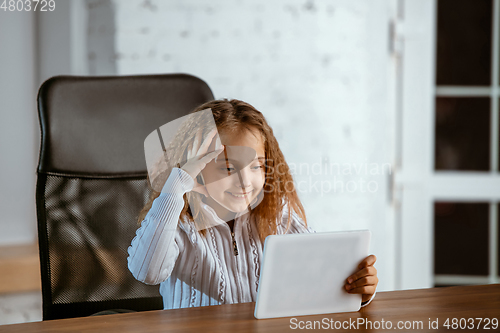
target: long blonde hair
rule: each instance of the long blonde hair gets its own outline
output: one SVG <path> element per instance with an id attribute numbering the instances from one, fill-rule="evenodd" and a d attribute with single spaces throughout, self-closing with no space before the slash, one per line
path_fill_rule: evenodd
<path id="1" fill-rule="evenodd" d="M 152 185 L 148 173 L 148 183 L 152 190 L 149 200 L 139 214 L 137 222 L 141 223 L 150 209 L 155 199 L 162 193 L 153 189 L 161 188 L 175 166 L 174 161 L 187 161 L 187 151 L 189 146 L 194 140 L 197 131 L 187 130 L 193 127 L 194 122 L 199 121 L 194 113 L 210 108 L 219 133 L 237 133 L 246 130 L 257 130 L 263 138 L 265 153 L 265 172 L 266 178 L 264 186 L 264 196 L 261 203 L 250 212 L 255 221 L 262 242 L 269 235 L 275 234 L 283 216 L 284 207 L 287 206 L 288 222 L 287 229 L 290 225 L 292 211 L 296 212 L 301 219 L 307 224 L 305 212 L 295 188 L 290 170 L 271 128 L 263 115 L 250 104 L 236 99 L 229 100 L 223 99 L 210 101 L 199 106 L 190 113 L 194 116 L 180 128 L 177 135 L 166 150 L 167 156 L 172 157 L 167 162 L 165 158 L 156 168 L 161 171 L 161 175 L 153 179 L 156 184 Z M 199 209 L 191 210 L 189 202 L 196 207 L 200 207 L 202 200 L 202 194 L 192 191 L 184 194 L 184 206 L 180 216 L 181 221 L 203 220 L 204 216 Z M 204 138 L 210 129 L 204 129 L 203 136 Z M 205 235 L 205 229 L 198 231 Z"/>

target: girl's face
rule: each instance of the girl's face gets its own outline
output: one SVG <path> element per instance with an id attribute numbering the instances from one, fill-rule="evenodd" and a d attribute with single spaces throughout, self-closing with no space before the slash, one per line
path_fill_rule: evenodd
<path id="1" fill-rule="evenodd" d="M 236 213 L 241 213 L 248 209 L 248 207 L 257 197 L 263 188 L 265 181 L 265 171 L 264 167 L 265 159 L 265 150 L 263 141 L 259 132 L 255 131 L 244 130 L 232 135 L 228 135 L 220 134 L 221 141 L 227 148 L 217 157 L 217 161 L 213 160 L 207 164 L 202 173 L 206 188 L 209 195 L 205 200 L 215 211 L 221 219 L 228 221 L 234 217 Z"/>

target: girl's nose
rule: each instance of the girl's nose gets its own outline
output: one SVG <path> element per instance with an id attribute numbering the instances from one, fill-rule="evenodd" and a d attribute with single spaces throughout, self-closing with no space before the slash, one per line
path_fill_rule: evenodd
<path id="1" fill-rule="evenodd" d="M 251 186 L 251 182 L 250 171 L 248 167 L 247 167 L 245 168 L 244 168 L 239 171 L 239 175 L 238 180 L 239 180 L 239 184 L 237 184 L 237 187 L 243 188 L 247 188 Z"/>

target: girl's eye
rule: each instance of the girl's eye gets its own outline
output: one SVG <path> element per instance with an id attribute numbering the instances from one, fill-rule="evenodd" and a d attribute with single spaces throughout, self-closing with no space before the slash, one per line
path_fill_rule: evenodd
<path id="1" fill-rule="evenodd" d="M 220 168 L 221 171 L 228 172 L 234 172 L 235 170 L 235 168 L 231 167 L 224 167 Z M 254 170 L 263 169 L 263 166 L 261 165 L 257 166 L 251 168 Z"/>

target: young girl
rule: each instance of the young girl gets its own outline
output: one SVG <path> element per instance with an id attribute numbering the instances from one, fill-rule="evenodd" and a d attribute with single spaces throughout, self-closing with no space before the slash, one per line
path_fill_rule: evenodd
<path id="1" fill-rule="evenodd" d="M 162 176 L 156 178 L 156 189 L 161 184 L 161 191 L 153 191 L 151 198 L 139 216 L 140 227 L 128 250 L 128 266 L 135 278 L 147 284 L 160 284 L 160 292 L 166 309 L 256 301 L 263 246 L 266 236 L 273 234 L 285 234 L 314 232 L 307 226 L 304 209 L 293 186 L 293 179 L 272 130 L 261 113 L 249 104 L 240 100 L 213 100 L 196 108 L 192 114 L 207 109 L 211 109 L 217 131 L 199 128 L 186 129 L 174 139 L 166 153 L 173 158 L 159 166 Z M 361 262 L 356 273 L 346 279 L 346 292 L 362 294 L 363 307 L 373 299 L 378 282 L 377 273 L 374 267 L 375 256 L 371 255 Z M 182 160 L 186 162 L 175 166 L 174 160 Z M 216 137 L 218 130 L 220 141 Z"/>

